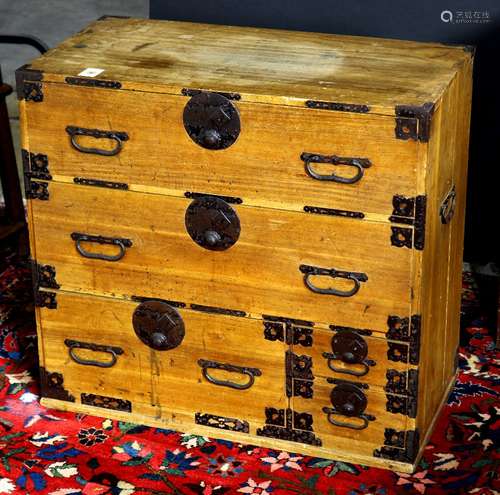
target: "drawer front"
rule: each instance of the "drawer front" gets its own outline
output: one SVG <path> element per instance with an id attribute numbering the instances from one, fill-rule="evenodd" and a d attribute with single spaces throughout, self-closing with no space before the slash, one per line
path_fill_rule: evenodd
<path id="1" fill-rule="evenodd" d="M 185 128 L 184 111 L 190 97 L 138 92 L 79 87 L 62 84 L 45 83 L 43 103 L 27 104 L 27 122 L 30 139 L 30 152 L 48 155 L 50 173 L 54 176 L 83 177 L 128 183 L 134 189 L 167 191 L 171 194 L 181 195 L 186 191 L 196 191 L 240 197 L 248 204 L 300 210 L 306 205 L 381 214 L 386 218 L 393 213 L 393 195 L 415 196 L 418 145 L 415 141 L 395 139 L 395 119 L 389 116 L 320 110 L 234 101 L 230 102 L 239 117 L 239 134 L 228 124 L 236 140 L 222 149 L 207 149 L 192 140 Z M 334 157 L 333 163 L 310 163 L 304 153 Z M 202 120 L 199 124 L 210 131 L 210 125 Z"/>
<path id="2" fill-rule="evenodd" d="M 102 407 L 111 402 L 116 404 L 118 409 L 141 413 L 152 417 L 211 426 L 215 423 L 228 429 L 231 422 L 226 418 L 237 419 L 251 425 L 262 423 L 262 410 L 269 403 L 287 404 L 284 386 L 284 348 L 263 338 L 262 322 L 252 319 L 202 313 L 178 308 L 166 313 L 166 303 L 157 301 L 136 303 L 85 295 L 78 295 L 59 292 L 57 296 L 57 309 L 41 308 L 42 363 L 48 374 L 61 373 L 64 380 L 58 397 L 52 386 L 44 395 L 69 400 L 60 394 L 63 389 L 81 403 Z M 182 332 L 177 328 L 180 320 L 183 326 Z M 117 360 L 113 364 L 113 349 Z M 171 326 L 172 317 L 176 324 Z"/>
<path id="3" fill-rule="evenodd" d="M 407 429 L 409 420 L 406 415 L 390 413 L 386 408 L 387 397 L 384 393 L 371 387 L 367 388 L 358 387 L 348 382 L 328 383 L 326 379 L 318 378 L 314 382 L 314 393 L 312 398 L 293 397 L 291 404 L 294 412 L 298 414 L 309 415 L 309 424 L 315 436 L 321 440 L 323 447 L 346 451 L 355 454 L 372 456 L 375 449 L 380 448 L 386 441 L 386 430 L 403 431 Z"/>
<path id="4" fill-rule="evenodd" d="M 340 329 L 334 326 L 335 330 L 324 330 L 316 328 L 304 329 L 308 336 L 297 337 L 296 342 L 293 346 L 293 352 L 298 355 L 304 355 L 311 358 L 313 375 L 319 377 L 344 379 L 354 381 L 366 382 L 372 385 L 396 390 L 402 387 L 402 394 L 407 386 L 408 354 L 408 343 L 398 343 L 394 345 L 384 338 L 364 335 L 351 329 Z M 400 380 L 404 381 L 399 388 L 395 380 Z M 396 356 L 394 349 L 400 350 Z M 295 333 L 301 333 L 297 329 Z"/>
<path id="5" fill-rule="evenodd" d="M 57 281 L 63 289 L 121 296 L 137 295 L 240 310 L 258 315 L 267 314 L 365 328 L 386 332 L 388 315 L 407 316 L 410 304 L 409 283 L 411 249 L 392 247 L 390 225 L 362 220 L 232 205 L 231 209 L 239 223 L 239 233 L 218 224 L 225 215 L 218 210 L 215 228 L 236 241 L 229 249 L 213 250 L 199 246 L 187 231 L 185 222 L 186 212 L 193 205 L 189 199 L 56 183 L 49 183 L 50 201 L 32 201 L 36 255 L 39 263 L 55 266 Z M 203 216 L 194 218 L 193 226 L 210 233 Z M 118 245 L 103 243 L 99 236 L 122 241 Z M 331 268 L 340 272 L 332 279 Z M 117 260 L 101 259 L 103 254 Z M 90 240 L 80 234 L 95 236 Z M 309 272 L 318 268 L 323 271 Z"/>

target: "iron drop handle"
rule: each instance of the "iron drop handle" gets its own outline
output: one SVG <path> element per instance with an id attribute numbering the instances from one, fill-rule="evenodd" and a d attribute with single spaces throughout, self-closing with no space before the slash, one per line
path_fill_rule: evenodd
<path id="1" fill-rule="evenodd" d="M 440 207 L 440 211 L 439 211 L 441 223 L 444 224 L 449 224 L 454 216 L 456 205 L 456 193 L 455 186 L 453 186 L 444 199 Z"/>
<path id="2" fill-rule="evenodd" d="M 256 376 L 261 376 L 262 374 L 261 370 L 257 368 L 242 367 L 224 363 L 199 359 L 198 364 L 202 369 L 202 373 L 205 379 L 211 383 L 216 385 L 229 387 L 240 390 L 249 389 L 254 384 Z M 227 380 L 218 380 L 209 374 L 209 369 L 216 369 L 248 375 L 249 380 L 245 383 L 241 384 Z"/>
<path id="3" fill-rule="evenodd" d="M 81 256 L 92 259 L 98 259 L 106 261 L 113 261 L 113 262 L 121 260 L 125 254 L 126 248 L 132 246 L 132 242 L 130 239 L 122 238 L 116 238 L 85 234 L 84 233 L 72 232 L 71 237 L 75 242 L 76 249 Z M 83 242 L 91 242 L 101 244 L 109 244 L 118 246 L 119 252 L 114 255 L 109 255 L 102 253 L 93 253 L 84 249 L 81 244 Z"/>
<path id="4" fill-rule="evenodd" d="M 301 158 L 305 165 L 305 171 L 312 179 L 323 181 L 331 181 L 344 184 L 353 184 L 361 180 L 364 174 L 364 170 L 372 165 L 369 159 L 364 158 L 341 157 L 334 155 L 324 155 L 305 152 L 301 154 Z M 333 173 L 328 175 L 318 174 L 313 168 L 312 163 L 328 163 L 334 165 L 346 165 L 354 168 L 355 172 L 353 176 L 349 177 L 343 177 Z"/>
<path id="5" fill-rule="evenodd" d="M 307 265 L 300 265 L 299 269 L 304 275 L 304 282 L 307 288 L 314 292 L 319 294 L 334 295 L 341 297 L 350 297 L 356 294 L 359 290 L 362 282 L 365 282 L 369 279 L 365 273 L 343 271 L 332 268 L 324 268 Z M 341 290 L 333 288 L 321 288 L 314 285 L 311 280 L 311 276 L 328 276 L 334 279 L 337 278 L 342 278 L 350 280 L 353 282 L 353 287 L 349 290 Z"/>
<path id="6" fill-rule="evenodd" d="M 123 142 L 128 140 L 129 136 L 126 132 L 116 131 L 110 131 L 95 129 L 82 128 L 74 126 L 67 126 L 66 131 L 70 137 L 72 146 L 77 150 L 83 153 L 88 153 L 106 156 L 113 156 L 118 154 L 123 147 Z M 98 139 L 109 139 L 115 141 L 115 145 L 111 150 L 93 147 L 85 147 L 78 143 L 77 136 L 89 136 Z"/>
<path id="7" fill-rule="evenodd" d="M 360 424 L 353 423 L 345 421 L 341 421 L 334 419 L 334 415 L 342 415 L 333 408 L 323 407 L 323 412 L 327 415 L 327 419 L 331 424 L 335 426 L 348 428 L 356 430 L 361 430 L 365 429 L 368 425 L 369 421 L 373 421 L 376 417 L 366 414 L 362 414 L 355 417 L 364 421 Z"/>
<path id="8" fill-rule="evenodd" d="M 119 347 L 89 343 L 68 339 L 67 338 L 64 342 L 69 349 L 69 354 L 72 360 L 81 365 L 95 366 L 103 368 L 109 368 L 115 365 L 117 361 L 117 356 L 123 354 L 123 349 Z M 97 352 L 108 353 L 112 358 L 108 361 L 101 361 L 84 359 L 78 356 L 75 351 L 77 349 L 85 349 Z"/>

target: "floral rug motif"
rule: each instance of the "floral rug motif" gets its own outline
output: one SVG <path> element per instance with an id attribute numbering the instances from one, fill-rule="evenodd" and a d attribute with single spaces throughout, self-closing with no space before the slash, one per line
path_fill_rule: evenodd
<path id="1" fill-rule="evenodd" d="M 410 475 L 230 442 L 91 416 L 48 410 L 39 404 L 36 365 L 36 341 L 28 266 L 0 252 L 0 494 L 71 495 L 221 495 L 225 494 L 270 495 L 298 494 L 303 495 L 334 495 L 451 494 L 500 495 L 500 447 L 500 355 L 494 348 L 493 340 L 480 321 L 465 329 L 470 341 L 460 352 L 460 375 L 415 474 Z M 467 298 L 472 298 L 470 287 L 466 287 Z"/>

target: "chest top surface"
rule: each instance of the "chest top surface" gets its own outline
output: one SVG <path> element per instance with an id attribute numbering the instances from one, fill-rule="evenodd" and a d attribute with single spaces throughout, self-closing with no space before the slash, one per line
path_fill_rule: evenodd
<path id="1" fill-rule="evenodd" d="M 64 82 L 65 78 L 78 76 L 85 68 L 104 69 L 95 79 L 119 81 L 123 89 L 179 94 L 183 88 L 239 93 L 244 100 L 289 105 L 304 105 L 305 100 L 313 100 L 368 105 L 370 112 L 393 115 L 396 104 L 419 105 L 429 102 L 439 105 L 439 98 L 460 67 L 472 55 L 463 47 L 385 39 L 179 22 L 107 17 L 97 21 L 32 63 L 31 68 L 43 72 L 44 81 Z"/>

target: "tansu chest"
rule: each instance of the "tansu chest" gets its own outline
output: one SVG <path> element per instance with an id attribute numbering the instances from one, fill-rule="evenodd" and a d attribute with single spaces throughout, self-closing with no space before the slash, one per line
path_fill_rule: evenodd
<path id="1" fill-rule="evenodd" d="M 298 452 L 408 471 L 414 467 L 454 378 L 458 328 L 472 57 L 464 48 L 399 41 L 105 17 L 17 72 L 21 115 L 23 155 L 37 311 L 43 402 L 54 407 L 130 420 Z"/>

